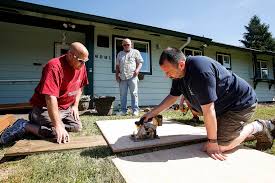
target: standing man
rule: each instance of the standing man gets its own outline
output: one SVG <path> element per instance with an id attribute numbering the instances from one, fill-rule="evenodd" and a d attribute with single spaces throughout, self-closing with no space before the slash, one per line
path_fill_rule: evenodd
<path id="1" fill-rule="evenodd" d="M 120 51 L 117 56 L 116 63 L 116 79 L 119 84 L 120 91 L 121 111 L 121 115 L 127 115 L 127 100 L 128 86 L 130 91 L 131 97 L 131 103 L 132 111 L 134 116 L 138 116 L 139 114 L 138 97 L 138 75 L 142 66 L 143 60 L 139 51 L 135 49 L 131 48 L 132 44 L 130 39 L 127 38 L 122 40 L 123 51 Z"/>
<path id="2" fill-rule="evenodd" d="M 169 95 L 156 107 L 151 111 L 144 115 L 146 117 L 145 121 L 154 116 L 174 104 L 182 93 L 190 103 L 191 107 L 200 113 L 203 114 L 208 140 L 204 148 L 208 155 L 214 159 L 223 160 L 226 158 L 222 153 L 236 147 L 251 135 L 255 136 L 257 141 L 256 145 L 256 149 L 264 150 L 272 147 L 275 132 L 274 128 L 275 120 L 258 120 L 251 123 L 248 123 L 256 109 L 257 101 L 255 92 L 247 82 L 228 70 L 216 61 L 208 57 L 202 56 L 191 56 L 186 59 L 183 53 L 179 50 L 175 48 L 167 48 L 162 53 L 160 57 L 159 63 L 162 70 L 169 78 L 173 79 L 171 90 Z"/>
<path id="3" fill-rule="evenodd" d="M 88 60 L 89 53 L 85 46 L 77 41 L 71 44 L 68 53 L 60 57 L 51 59 L 43 68 L 41 80 L 35 90 L 34 94 L 30 100 L 33 107 L 33 109 L 30 115 L 30 123 L 23 120 L 17 121 L 14 125 L 7 129 L 1 136 L 1 143 L 4 144 L 15 141 L 20 138 L 26 133 L 31 133 L 43 138 L 53 138 L 59 143 L 64 143 L 69 142 L 69 136 L 68 132 L 76 132 L 81 130 L 82 126 L 79 116 L 78 106 L 83 87 L 88 84 L 87 74 L 85 64 Z"/>

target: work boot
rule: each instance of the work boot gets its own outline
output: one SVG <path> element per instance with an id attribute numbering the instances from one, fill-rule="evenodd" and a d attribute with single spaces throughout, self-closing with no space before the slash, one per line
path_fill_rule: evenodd
<path id="1" fill-rule="evenodd" d="M 0 144 L 7 144 L 15 141 L 21 139 L 24 135 L 26 131 L 25 128 L 25 126 L 28 121 L 27 121 L 23 119 L 18 119 L 15 123 L 4 131 L 1 135 L 0 140 Z"/>
<path id="2" fill-rule="evenodd" d="M 266 120 L 257 120 L 257 122 L 261 123 L 263 127 L 263 130 L 261 132 L 257 132 L 257 133 L 253 135 L 255 136 L 257 141 L 256 144 L 256 149 L 259 150 L 265 150 L 271 148 L 273 144 L 273 137 L 271 133 L 272 133 L 269 127 L 268 126 L 267 122 L 269 122 Z"/>
<path id="3" fill-rule="evenodd" d="M 191 120 L 192 122 L 197 123 L 199 122 L 199 117 L 198 116 L 194 116 Z"/>
<path id="4" fill-rule="evenodd" d="M 271 133 L 273 137 L 274 139 L 275 137 L 275 127 L 272 131 L 271 129 Z M 275 126 L 275 118 L 274 118 L 270 120 L 273 125 Z"/>

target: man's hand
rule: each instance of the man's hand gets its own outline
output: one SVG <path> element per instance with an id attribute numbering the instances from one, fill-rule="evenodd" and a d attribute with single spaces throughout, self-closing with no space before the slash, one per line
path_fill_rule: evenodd
<path id="1" fill-rule="evenodd" d="M 118 83 L 122 80 L 121 79 L 120 77 L 116 75 L 116 80 Z"/>
<path id="2" fill-rule="evenodd" d="M 80 121 L 79 113 L 78 106 L 72 106 L 71 111 L 71 113 L 73 117 L 76 121 Z"/>
<path id="3" fill-rule="evenodd" d="M 134 77 L 138 76 L 139 72 L 140 71 L 135 70 L 133 74 L 133 78 Z"/>
<path id="4" fill-rule="evenodd" d="M 226 156 L 223 154 L 222 153 L 218 144 L 219 143 L 213 143 L 207 142 L 204 146 L 203 152 L 204 151 L 212 158 L 216 160 L 222 160 L 220 161 L 226 160 Z"/>
<path id="5" fill-rule="evenodd" d="M 82 124 L 80 120 L 78 106 L 72 106 L 71 110 L 71 114 L 73 117 L 76 123 L 77 122 L 79 124 L 79 128 L 82 129 Z"/>
<path id="6" fill-rule="evenodd" d="M 141 118 L 145 118 L 144 121 L 145 122 L 149 121 L 147 120 L 149 119 L 156 116 L 158 114 L 155 114 L 151 111 L 147 112 L 149 113 L 144 114 Z"/>
<path id="7" fill-rule="evenodd" d="M 57 143 L 66 143 L 70 141 L 68 132 L 66 130 L 64 126 L 65 125 L 57 125 L 59 126 L 55 126 L 56 133 L 57 137 Z"/>

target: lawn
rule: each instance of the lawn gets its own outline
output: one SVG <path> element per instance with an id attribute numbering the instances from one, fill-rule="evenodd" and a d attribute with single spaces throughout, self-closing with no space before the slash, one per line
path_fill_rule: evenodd
<path id="1" fill-rule="evenodd" d="M 125 182 L 123 178 L 118 171 L 112 162 L 111 159 L 117 156 L 122 156 L 135 154 L 143 152 L 148 152 L 158 150 L 158 148 L 149 150 L 130 152 L 117 154 L 113 154 L 108 147 L 103 146 L 95 148 L 54 153 L 47 153 L 28 156 L 23 158 L 5 162 L 0 164 L 0 182 L 40 182 L 38 183 L 47 182 L 51 183 L 54 182 L 94 182 L 104 182 L 121 183 Z M 112 116 L 101 116 L 85 115 L 81 117 L 83 125 L 83 131 L 70 135 L 75 136 L 85 136 L 93 134 L 100 134 L 100 133 L 95 123 L 97 120 L 120 119 L 132 118 L 129 116 L 124 117 Z M 196 126 L 204 125 L 201 123 L 192 123 L 188 120 L 191 119 L 190 111 L 185 117 L 178 111 L 168 110 L 162 114 L 166 118 L 173 119 L 188 124 Z M 275 115 L 275 105 L 260 105 L 258 108 L 254 118 L 268 119 Z M 8 147 L 0 147 L 0 158 L 2 158 Z M 271 150 L 265 152 L 275 155 L 275 145 Z M 255 143 L 249 141 L 246 145 L 253 148 Z"/>

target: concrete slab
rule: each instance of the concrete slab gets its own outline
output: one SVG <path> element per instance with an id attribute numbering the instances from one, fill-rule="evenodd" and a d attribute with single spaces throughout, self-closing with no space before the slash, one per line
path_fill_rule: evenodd
<path id="1" fill-rule="evenodd" d="M 233 153 L 227 153 L 227 161 L 222 161 L 214 160 L 201 151 L 202 144 L 196 144 L 177 148 L 158 151 L 132 156 L 117 158 L 112 160 L 126 181 L 128 183 L 138 183 L 142 182 L 159 183 L 176 183 L 181 182 L 204 183 L 261 183 L 274 183 L 275 156 L 267 154 L 263 152 L 242 147 Z"/>
<path id="2" fill-rule="evenodd" d="M 134 122 L 139 119 L 127 119 L 125 120 L 115 120 L 101 121 L 97 121 L 97 124 L 101 131 L 104 137 L 111 148 L 113 152 L 120 152 L 141 149 L 175 144 L 193 141 L 197 142 L 206 139 L 206 131 L 204 127 L 195 127 L 188 125 L 184 125 L 180 123 L 169 121 L 164 120 L 163 125 L 157 128 L 157 132 L 160 138 L 158 139 L 136 142 L 132 141 L 129 137 L 133 132 L 136 128 Z"/>

